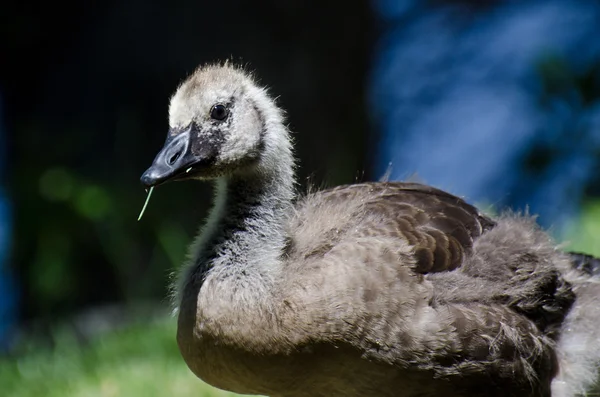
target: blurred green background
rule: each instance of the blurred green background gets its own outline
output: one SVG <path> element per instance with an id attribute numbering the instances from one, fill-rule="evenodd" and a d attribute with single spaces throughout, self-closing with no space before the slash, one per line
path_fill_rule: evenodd
<path id="1" fill-rule="evenodd" d="M 9 266 L 17 292 L 16 313 L 0 358 L 0 396 L 220 396 L 231 395 L 203 384 L 186 367 L 175 344 L 175 320 L 169 314 L 168 287 L 171 273 L 181 264 L 187 248 L 211 201 L 210 186 L 192 183 L 171 185 L 156 190 L 141 222 L 136 221 L 146 196 L 138 180 L 166 138 L 168 99 L 176 87 L 198 64 L 228 59 L 248 65 L 271 90 L 287 113 L 300 161 L 300 190 L 310 181 L 318 185 L 332 185 L 379 177 L 377 144 L 382 136 L 377 112 L 388 104 L 383 99 L 367 102 L 374 54 L 381 48 L 383 33 L 391 27 L 374 16 L 372 2 L 303 1 L 217 2 L 210 1 L 149 3 L 135 0 L 86 3 L 71 1 L 56 3 L 8 3 L 0 16 L 1 47 L 0 86 L 5 134 L 6 188 L 13 214 Z M 585 106 L 596 106 L 600 97 L 599 56 L 591 69 L 566 68 L 561 58 L 546 57 L 531 67 L 539 71 L 541 109 L 547 104 L 548 93 L 585 98 Z M 569 249 L 600 255 L 600 201 L 597 187 L 590 182 L 574 216 L 558 234 L 570 241 Z M 423 2 L 433 8 L 449 4 L 473 18 L 483 12 L 478 1 Z M 533 170 L 554 154 L 546 152 L 541 156 L 532 155 L 529 164 Z"/>

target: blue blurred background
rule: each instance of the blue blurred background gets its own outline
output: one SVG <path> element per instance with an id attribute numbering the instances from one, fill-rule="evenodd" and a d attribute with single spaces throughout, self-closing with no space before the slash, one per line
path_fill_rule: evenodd
<path id="1" fill-rule="evenodd" d="M 226 59 L 249 65 L 280 99 L 296 137 L 300 184 L 332 185 L 379 178 L 389 171 L 392 180 L 416 179 L 450 191 L 494 212 L 509 208 L 539 214 L 539 222 L 572 249 L 600 255 L 600 155 L 600 4 L 594 1 L 458 1 L 375 0 L 350 2 L 303 0 L 217 3 L 208 1 L 152 3 L 131 0 L 85 4 L 72 0 L 61 3 L 7 4 L 0 18 L 3 60 L 0 64 L 0 355 L 0 388 L 12 396 L 98 396 L 227 395 L 201 384 L 185 367 L 174 343 L 174 321 L 167 316 L 170 273 L 182 262 L 187 246 L 210 205 L 210 186 L 178 183 L 156 192 L 142 221 L 135 222 L 146 195 L 137 181 L 165 140 L 168 98 L 179 82 L 200 63 Z"/>
<path id="2" fill-rule="evenodd" d="M 7 175 L 8 162 L 7 159 L 7 138 L 4 124 L 2 96 L 0 91 L 0 352 L 5 352 L 10 348 L 10 344 L 17 325 L 17 299 L 18 295 L 15 281 L 12 276 L 12 271 L 9 253 L 12 237 L 11 233 L 12 227 L 12 208 L 8 192 Z"/>
<path id="3" fill-rule="evenodd" d="M 600 110 L 598 99 L 600 84 L 600 4 L 592 1 L 525 1 L 483 2 L 482 8 L 471 8 L 463 2 L 440 2 L 436 7 L 427 2 L 380 0 L 374 6 L 379 23 L 383 27 L 370 75 L 370 104 L 373 110 L 374 122 L 383 136 L 376 144 L 375 171 L 383 174 L 392 162 L 392 179 L 407 178 L 413 172 L 427 182 L 466 197 L 473 201 L 491 203 L 500 208 L 507 207 L 539 214 L 539 222 L 562 236 L 569 221 L 577 215 L 586 194 L 597 193 L 600 133 Z"/>

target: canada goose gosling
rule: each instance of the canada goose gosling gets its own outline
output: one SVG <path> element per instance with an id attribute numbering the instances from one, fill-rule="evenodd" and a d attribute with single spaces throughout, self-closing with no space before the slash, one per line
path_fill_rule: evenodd
<path id="1" fill-rule="evenodd" d="M 189 260 L 180 276 L 174 303 L 179 307 L 177 341 L 184 360 L 196 375 L 216 387 L 240 393 L 276 396 L 550 396 L 570 396 L 589 390 L 596 380 L 600 351 L 600 338 L 596 335 L 600 319 L 600 309 L 593 301 L 600 291 L 598 281 L 577 267 L 529 217 L 507 216 L 491 219 L 461 199 L 432 187 L 410 183 L 360 183 L 296 197 L 291 139 L 279 108 L 245 71 L 227 64 L 200 67 L 180 86 L 170 100 L 169 131 L 165 145 L 140 180 L 149 188 L 172 180 L 216 180 L 215 203 L 209 217 L 190 250 Z"/>

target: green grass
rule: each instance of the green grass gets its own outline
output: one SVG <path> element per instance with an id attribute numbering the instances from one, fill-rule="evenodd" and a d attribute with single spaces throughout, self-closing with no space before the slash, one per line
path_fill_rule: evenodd
<path id="1" fill-rule="evenodd" d="M 579 251 L 599 257 L 600 257 L 600 199 L 594 201 L 590 201 L 584 204 L 580 218 L 573 222 L 567 233 L 567 237 L 568 245 L 565 247 L 570 250 Z"/>
<path id="2" fill-rule="evenodd" d="M 117 396 L 138 397 L 170 396 L 185 397 L 223 397 L 236 395 L 213 388 L 197 379 L 186 366 L 178 351 L 175 340 L 175 320 L 169 319 L 146 325 L 137 325 L 110 332 L 95 338 L 85 346 L 75 341 L 73 333 L 68 331 L 58 331 L 54 337 L 56 344 L 52 349 L 31 345 L 26 347 L 24 354 L 20 354 L 16 357 L 0 358 L 0 395 L 14 397 L 113 397 Z"/>

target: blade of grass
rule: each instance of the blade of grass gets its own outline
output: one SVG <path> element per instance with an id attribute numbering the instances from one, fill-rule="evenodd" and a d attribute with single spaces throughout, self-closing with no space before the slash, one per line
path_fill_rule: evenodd
<path id="1" fill-rule="evenodd" d="M 144 213 L 149 201 L 153 191 L 154 187 L 150 187 L 146 200 L 142 209 L 137 220 L 140 221 Z"/>

